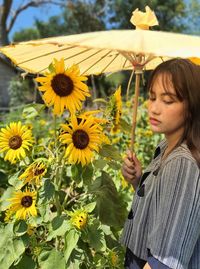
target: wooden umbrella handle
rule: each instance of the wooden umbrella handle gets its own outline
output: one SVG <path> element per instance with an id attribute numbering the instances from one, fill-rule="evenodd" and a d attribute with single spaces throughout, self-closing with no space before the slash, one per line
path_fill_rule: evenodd
<path id="1" fill-rule="evenodd" d="M 140 78 L 141 72 L 136 72 L 135 89 L 135 95 L 133 101 L 133 112 L 132 121 L 131 138 L 131 151 L 134 151 L 135 133 L 136 125 L 137 114 L 138 102 L 139 97 L 140 83 Z"/>

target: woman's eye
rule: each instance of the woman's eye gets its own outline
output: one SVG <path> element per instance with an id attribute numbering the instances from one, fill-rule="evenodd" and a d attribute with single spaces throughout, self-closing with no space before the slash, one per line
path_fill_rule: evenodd
<path id="1" fill-rule="evenodd" d="M 166 104 L 171 104 L 175 102 L 172 100 L 164 100 L 162 101 Z"/>
<path id="2" fill-rule="evenodd" d="M 149 96 L 149 100 L 152 101 L 154 101 L 156 98 L 153 96 Z"/>

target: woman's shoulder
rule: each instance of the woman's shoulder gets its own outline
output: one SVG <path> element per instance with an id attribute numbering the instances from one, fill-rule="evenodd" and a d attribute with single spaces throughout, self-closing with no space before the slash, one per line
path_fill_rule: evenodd
<path id="1" fill-rule="evenodd" d="M 175 166 L 176 162 L 180 162 L 181 159 L 184 160 L 185 166 L 186 164 L 191 165 L 192 163 L 194 167 L 195 166 L 199 171 L 199 168 L 196 161 L 188 147 L 185 143 L 182 143 L 182 144 L 174 149 L 168 156 L 165 161 L 165 165 L 166 164 L 169 162 L 173 162 Z"/>

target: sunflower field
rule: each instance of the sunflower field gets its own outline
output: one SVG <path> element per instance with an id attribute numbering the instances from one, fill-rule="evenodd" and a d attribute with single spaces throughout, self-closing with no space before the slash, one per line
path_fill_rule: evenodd
<path id="1" fill-rule="evenodd" d="M 0 122 L 0 239 L 0 262 L 1 268 L 22 269 L 56 269 L 90 269 L 97 268 L 102 269 L 123 268 L 124 248 L 120 244 L 120 237 L 134 193 L 132 188 L 124 179 L 121 174 L 121 167 L 126 151 L 130 145 L 132 107 L 131 102 L 124 102 L 121 93 L 120 85 L 113 94 L 104 100 L 92 100 L 98 104 L 98 109 L 93 110 L 83 105 L 86 98 L 90 98 L 90 90 L 86 83 L 87 77 L 81 75 L 78 66 L 74 65 L 68 68 L 64 67 L 64 59 L 53 61 L 47 73 L 35 79 L 45 104 L 36 104 L 26 105 L 20 113 L 6 116 L 6 120 Z M 146 102 L 141 97 L 138 113 L 138 123 L 136 131 L 135 152 L 145 167 L 153 155 L 153 150 L 161 138 L 157 135 L 153 136 L 147 121 L 147 111 Z"/>

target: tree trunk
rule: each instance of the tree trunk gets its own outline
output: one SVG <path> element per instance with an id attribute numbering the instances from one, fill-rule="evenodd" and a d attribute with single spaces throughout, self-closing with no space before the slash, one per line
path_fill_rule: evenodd
<path id="1" fill-rule="evenodd" d="M 7 25 L 6 23 L 9 15 L 13 0 L 4 0 L 2 5 L 0 7 L 0 46 L 8 45 L 9 43 L 8 34 Z"/>

